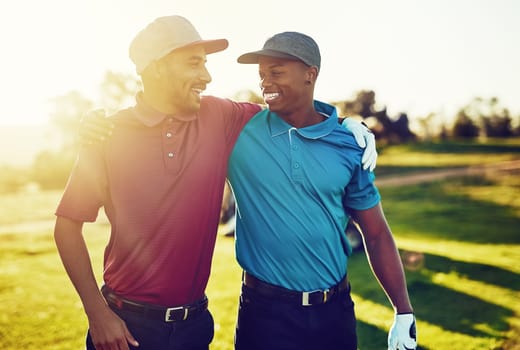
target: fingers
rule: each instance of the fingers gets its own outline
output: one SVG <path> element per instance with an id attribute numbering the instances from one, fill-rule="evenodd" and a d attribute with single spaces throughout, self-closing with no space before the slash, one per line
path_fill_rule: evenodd
<path id="1" fill-rule="evenodd" d="M 373 172 L 376 166 L 376 158 L 378 158 L 374 155 L 370 156 L 372 157 L 367 158 L 363 164 L 363 170 L 367 170 L 371 172 Z"/>
<path id="2" fill-rule="evenodd" d="M 91 112 L 94 117 L 99 118 L 104 118 L 106 117 L 106 113 L 104 109 L 96 109 Z"/>
<path id="3" fill-rule="evenodd" d="M 364 148 L 367 146 L 366 139 L 369 134 L 370 136 L 370 132 L 360 123 L 356 121 L 351 121 L 348 125 L 350 130 L 351 130 L 354 135 L 356 142 L 360 148 Z"/>
<path id="4" fill-rule="evenodd" d="M 95 122 L 89 122 L 85 124 L 85 126 L 80 130 L 92 138 L 98 139 L 100 140 L 104 140 L 110 136 L 111 136 L 112 132 L 112 126 L 110 122 L 97 123 Z"/>
<path id="5" fill-rule="evenodd" d="M 356 142 L 361 148 L 365 148 L 366 147 L 365 134 L 367 129 L 358 121 L 354 119 L 350 118 L 345 118 L 342 123 L 343 127 L 344 127 L 352 132 L 354 136 Z"/>
<path id="6" fill-rule="evenodd" d="M 353 134 L 355 138 L 356 142 L 360 147 L 365 149 L 363 153 L 362 159 L 363 169 L 373 171 L 376 166 L 377 157 L 377 153 L 374 134 L 364 125 L 358 122 L 348 119 L 348 118 L 343 121 L 343 125 L 349 129 Z"/>
<path id="7" fill-rule="evenodd" d="M 364 135 L 360 133 L 354 133 L 354 135 L 356 142 L 359 146 L 359 147 L 364 148 L 366 147 L 366 143 Z"/>
<path id="8" fill-rule="evenodd" d="M 364 171 L 365 170 L 373 171 L 375 168 L 377 164 L 377 159 L 378 155 L 376 151 L 370 152 L 366 151 L 363 156 L 362 161 Z"/>
<path id="9" fill-rule="evenodd" d="M 104 110 L 102 109 L 98 109 L 90 111 L 89 111 L 83 114 L 80 121 L 83 123 L 89 121 L 90 119 L 94 119 L 98 120 L 107 118 L 106 117 L 106 114 Z"/>
<path id="10" fill-rule="evenodd" d="M 139 344 L 130 332 L 124 321 L 120 317 L 107 307 L 108 310 L 94 314 L 89 319 L 89 331 L 91 338 L 96 350 L 129 350 L 130 348 L 129 344 L 135 347 L 139 347 Z"/>
<path id="11" fill-rule="evenodd" d="M 137 341 L 125 326 L 125 335 L 127 342 L 128 343 L 135 347 L 138 347 L 139 345 L 139 343 Z"/>
<path id="12" fill-rule="evenodd" d="M 86 113 L 81 119 L 81 125 L 79 131 L 79 140 L 81 144 L 86 144 L 90 145 L 104 141 L 112 135 L 112 131 L 114 126 L 110 119 L 105 117 L 105 113 L 103 109 L 99 109 Z"/>
<path id="13" fill-rule="evenodd" d="M 139 347 L 139 344 L 133 337 L 130 333 L 128 333 L 126 338 L 113 341 L 113 342 L 100 343 L 96 343 L 95 345 L 95 349 L 98 350 L 130 350 L 130 347 L 127 345 L 130 344 L 135 347 Z"/>
<path id="14" fill-rule="evenodd" d="M 378 156 L 375 144 L 375 138 L 373 134 L 370 134 L 368 138 L 367 146 L 363 154 L 362 159 L 363 169 L 365 170 L 370 169 L 368 170 L 372 171 L 375 169 L 377 161 Z"/>

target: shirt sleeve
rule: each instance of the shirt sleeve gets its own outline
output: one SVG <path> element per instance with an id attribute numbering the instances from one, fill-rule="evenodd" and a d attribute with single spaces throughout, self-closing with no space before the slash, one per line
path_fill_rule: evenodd
<path id="1" fill-rule="evenodd" d="M 227 102 L 224 106 L 225 110 L 224 112 L 226 127 L 225 125 L 226 133 L 226 138 L 234 144 L 240 133 L 243 128 L 252 117 L 262 110 L 261 106 L 256 104 L 244 102 L 235 102 L 230 100 L 226 100 Z"/>
<path id="2" fill-rule="evenodd" d="M 58 216 L 66 217 L 73 220 L 83 222 L 94 222 L 97 218 L 98 213 L 100 208 L 104 203 L 107 196 L 107 179 L 102 155 L 101 146 L 88 146 L 81 149 L 72 170 L 63 194 L 55 213 Z"/>
<path id="3" fill-rule="evenodd" d="M 378 190 L 374 183 L 375 179 L 374 173 L 367 170 L 363 170 L 361 164 L 355 167 L 351 180 L 347 186 L 346 192 L 343 201 L 344 207 L 356 210 L 365 210 L 373 207 L 378 204 L 381 198 Z"/>

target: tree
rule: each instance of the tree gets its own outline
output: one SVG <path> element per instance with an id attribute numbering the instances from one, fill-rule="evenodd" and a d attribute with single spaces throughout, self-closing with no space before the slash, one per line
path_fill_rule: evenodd
<path id="1" fill-rule="evenodd" d="M 479 133 L 479 128 L 472 119 L 469 117 L 464 109 L 461 109 L 457 114 L 454 124 L 453 129 L 453 136 L 457 138 L 468 138 L 470 139 L 478 137 Z"/>
<path id="2" fill-rule="evenodd" d="M 61 96 L 55 97 L 52 101 L 54 105 L 54 109 L 51 111 L 50 120 L 52 124 L 55 128 L 62 140 L 62 147 L 64 150 L 73 147 L 77 144 L 77 133 L 81 118 L 86 112 L 93 109 L 93 102 L 83 96 L 77 91 L 73 91 Z"/>
<path id="3" fill-rule="evenodd" d="M 4 165 L 0 165 L 0 194 L 17 192 L 25 187 L 29 182 L 29 173 L 28 169 L 11 166 Z"/>
<path id="4" fill-rule="evenodd" d="M 414 133 L 410 130 L 409 125 L 409 119 L 407 113 L 400 113 L 396 120 L 392 124 L 392 131 L 397 137 L 398 142 L 406 142 L 414 140 L 416 137 Z"/>
<path id="5" fill-rule="evenodd" d="M 135 96 L 142 87 L 141 81 L 134 76 L 129 74 L 119 73 L 108 71 L 105 75 L 100 87 L 101 87 L 101 104 L 110 114 L 126 106 L 131 105 L 135 102 Z"/>
<path id="6" fill-rule="evenodd" d="M 435 138 L 446 140 L 448 137 L 448 129 L 445 124 L 443 115 L 435 112 L 431 112 L 426 115 L 421 117 L 417 117 L 417 121 L 421 131 L 422 139 L 426 141 L 430 141 Z"/>
<path id="7" fill-rule="evenodd" d="M 94 109 L 94 103 L 77 91 L 72 91 L 52 99 L 53 109 L 50 114 L 50 121 L 53 127 L 52 131 L 60 141 L 61 146 L 54 150 L 44 150 L 38 154 L 32 164 L 31 177 L 40 187 L 46 189 L 63 188 L 68 177 L 78 151 L 78 139 L 77 135 L 81 120 L 85 113 Z M 115 73 L 110 71 L 105 74 L 104 79 L 100 86 L 102 106 L 107 109 L 109 113 L 121 108 L 126 103 L 132 102 L 141 85 L 137 79 L 128 74 Z"/>
<path id="8" fill-rule="evenodd" d="M 31 179 L 37 183 L 41 188 L 46 189 L 63 188 L 65 184 L 71 169 L 78 150 L 78 144 L 77 135 L 81 118 L 85 113 L 93 108 L 93 102 L 83 96 L 77 91 L 72 91 L 64 95 L 53 98 L 54 107 L 50 116 L 50 120 L 53 127 L 53 131 L 61 141 L 61 146 L 54 150 L 45 150 L 36 155 L 31 168 Z"/>
<path id="9" fill-rule="evenodd" d="M 333 103 L 340 110 L 341 114 L 348 116 L 358 116 L 365 120 L 372 119 L 377 120 L 371 128 L 379 142 L 395 143 L 411 141 L 416 139 L 416 135 L 409 129 L 409 120 L 406 113 L 401 113 L 395 118 L 390 118 L 385 107 L 378 109 L 376 103 L 375 92 L 370 90 L 362 90 L 358 92 L 353 100 L 342 101 Z"/>
<path id="10" fill-rule="evenodd" d="M 486 136 L 489 137 L 509 137 L 513 136 L 513 130 L 511 124 L 512 119 L 511 118 L 508 111 L 506 109 L 506 114 L 502 116 L 495 115 L 483 117 L 481 123 Z"/>
<path id="11" fill-rule="evenodd" d="M 35 158 L 32 164 L 32 173 L 31 177 L 33 181 L 37 183 L 41 189 L 62 189 L 65 185 L 75 160 L 77 151 L 75 149 L 54 151 L 48 150 L 40 152 Z"/>
<path id="12" fill-rule="evenodd" d="M 348 100 L 340 102 L 340 108 L 345 115 L 350 116 L 359 116 L 365 119 L 380 114 L 385 110 L 376 110 L 375 92 L 370 90 L 361 90 L 355 96 L 354 100 Z"/>
<path id="13" fill-rule="evenodd" d="M 494 97 L 487 99 L 477 97 L 473 99 L 458 112 L 456 123 L 463 123 L 457 127 L 460 129 L 456 131 L 459 132 L 467 133 L 470 129 L 463 131 L 463 126 L 464 124 L 466 128 L 471 128 L 469 121 L 470 120 L 475 127 L 479 124 L 478 128 L 483 135 L 487 137 L 509 137 L 513 135 L 512 119 L 509 110 L 501 105 L 498 98 Z"/>

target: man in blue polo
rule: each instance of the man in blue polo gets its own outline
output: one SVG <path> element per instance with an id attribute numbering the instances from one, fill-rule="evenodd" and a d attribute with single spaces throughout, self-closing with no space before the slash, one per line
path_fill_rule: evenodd
<path id="1" fill-rule="evenodd" d="M 361 160 L 363 151 L 356 143 L 352 133 L 340 126 L 333 106 L 314 100 L 314 89 L 320 66 L 319 48 L 312 38 L 297 32 L 285 32 L 269 37 L 262 50 L 244 54 L 237 59 L 239 63 L 258 64 L 262 92 L 269 109 L 258 112 L 243 129 L 234 147 L 228 169 L 228 177 L 237 202 L 236 251 L 238 262 L 244 270 L 242 292 L 235 341 L 236 350 L 275 349 L 357 349 L 356 322 L 346 268 L 351 249 L 344 233 L 350 215 L 361 225 L 367 253 L 375 275 L 387 294 L 396 312 L 395 321 L 388 338 L 389 349 L 416 349 L 414 311 L 408 296 L 404 273 L 397 249 L 380 204 L 380 194 L 375 186 L 373 172 L 363 169 Z"/>

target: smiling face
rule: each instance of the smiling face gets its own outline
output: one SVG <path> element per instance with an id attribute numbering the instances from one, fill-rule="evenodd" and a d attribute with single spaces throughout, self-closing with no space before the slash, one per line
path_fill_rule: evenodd
<path id="1" fill-rule="evenodd" d="M 211 77 L 206 67 L 206 55 L 202 46 L 193 46 L 176 50 L 155 63 L 155 82 L 156 88 L 167 101 L 169 113 L 196 113 L 200 108 L 200 103 L 201 99 L 200 95 L 211 81 Z"/>
<path id="2" fill-rule="evenodd" d="M 260 87 L 265 101 L 271 111 L 275 112 L 281 116 L 290 115 L 300 110 L 307 108 L 313 102 L 313 88 L 317 72 L 315 67 L 309 67 L 300 61 L 263 56 L 259 58 L 259 65 Z"/>

